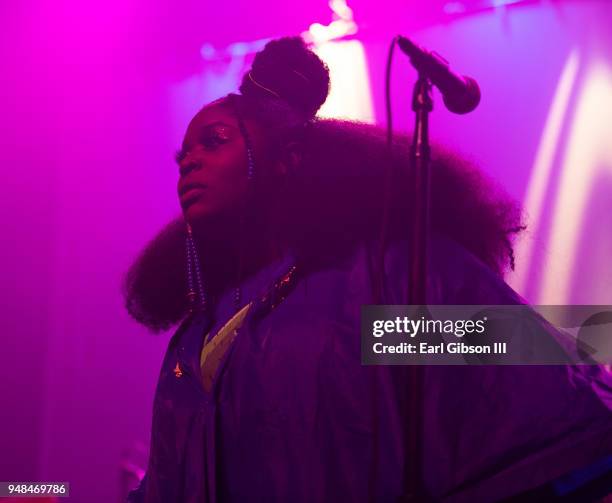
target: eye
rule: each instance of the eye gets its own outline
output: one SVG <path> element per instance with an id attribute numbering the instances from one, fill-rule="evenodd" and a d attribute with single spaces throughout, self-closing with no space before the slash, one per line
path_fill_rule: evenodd
<path id="1" fill-rule="evenodd" d="M 211 128 L 205 131 L 201 137 L 197 147 L 202 146 L 207 151 L 213 151 L 215 150 L 224 144 L 229 142 L 232 138 L 231 134 L 223 127 L 215 129 Z M 192 149 L 183 147 L 175 152 L 174 158 L 177 164 L 181 165 Z"/>
<path id="2" fill-rule="evenodd" d="M 201 144 L 208 150 L 213 150 L 228 142 L 229 140 L 228 136 L 221 132 L 212 132 L 204 135 L 201 140 Z"/>

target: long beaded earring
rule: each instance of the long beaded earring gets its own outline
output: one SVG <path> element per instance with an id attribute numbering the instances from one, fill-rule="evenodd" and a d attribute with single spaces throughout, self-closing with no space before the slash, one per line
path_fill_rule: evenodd
<path id="1" fill-rule="evenodd" d="M 207 306 L 204 290 L 199 258 L 193 237 L 192 229 L 190 224 L 186 222 L 186 242 L 187 274 L 188 290 L 187 297 L 189 305 L 189 312 L 192 313 L 196 311 L 205 311 Z"/>
<path id="2" fill-rule="evenodd" d="M 239 126 L 240 130 L 245 142 L 246 151 L 247 155 L 247 177 L 250 183 L 254 178 L 254 160 L 252 144 L 244 123 L 242 119 L 239 119 Z"/>
<path id="3" fill-rule="evenodd" d="M 248 209 L 246 203 L 240 218 L 240 234 L 241 238 L 237 276 L 237 286 L 234 293 L 234 301 L 236 312 L 240 309 L 242 301 L 242 290 L 240 285 L 242 280 L 245 245 L 244 239 L 245 235 L 246 213 Z M 247 158 L 247 168 L 248 192 L 252 191 L 252 184 L 254 177 L 254 171 L 255 167 L 253 151 L 251 140 L 242 118 L 238 115 L 238 123 L 240 131 L 245 143 Z M 247 204 L 250 199 L 250 192 L 247 196 Z"/>

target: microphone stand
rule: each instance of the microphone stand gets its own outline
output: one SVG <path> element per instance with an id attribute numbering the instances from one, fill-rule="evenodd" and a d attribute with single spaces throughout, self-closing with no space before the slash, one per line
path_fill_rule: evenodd
<path id="1" fill-rule="evenodd" d="M 427 306 L 427 267 L 429 232 L 430 147 L 429 142 L 429 113 L 434 109 L 431 93 L 433 83 L 443 92 L 444 102 L 450 111 L 460 114 L 468 113 L 475 109 L 480 100 L 480 91 L 474 79 L 456 74 L 449 69 L 448 62 L 435 53 L 431 53 L 418 46 L 406 37 L 398 36 L 396 40 L 402 51 L 409 56 L 411 62 L 418 72 L 418 79 L 414 87 L 412 101 L 412 108 L 416 116 L 415 128 L 411 149 L 411 167 L 409 179 L 413 189 L 411 224 L 409 248 L 410 258 L 408 273 L 407 294 L 408 304 L 415 307 L 417 315 L 431 318 Z M 417 502 L 432 501 L 425 491 L 424 468 L 424 399 L 425 369 L 420 365 L 410 365 L 407 372 L 409 392 L 407 401 L 414 423 L 405 436 L 404 497 L 404 501 Z"/>
<path id="2" fill-rule="evenodd" d="M 416 116 L 415 128 L 411 150 L 412 173 L 410 179 L 414 189 L 412 203 L 412 214 L 410 236 L 410 256 L 408 290 L 407 295 L 409 305 L 420 306 L 417 313 L 427 316 L 426 308 L 427 298 L 427 266 L 429 230 L 429 182 L 430 172 L 429 114 L 433 109 L 433 102 L 431 94 L 432 84 L 425 74 L 420 72 L 413 91 L 412 108 Z M 409 388 L 408 409 L 415 422 L 408 430 L 406 437 L 406 455 L 404 479 L 404 501 L 421 503 L 432 499 L 426 494 L 424 480 L 424 368 L 420 365 L 410 365 L 408 369 Z"/>
<path id="3" fill-rule="evenodd" d="M 413 91 L 412 108 L 415 113 L 415 127 L 411 150 L 411 159 L 413 167 L 411 180 L 414 188 L 412 203 L 413 214 L 410 245 L 412 253 L 409 273 L 410 277 L 408 295 L 409 305 L 425 305 L 427 301 L 426 297 L 427 263 L 427 246 L 429 222 L 429 172 L 430 156 L 429 133 L 429 114 L 433 109 L 433 103 L 431 95 L 432 84 L 426 76 L 420 73 Z"/>

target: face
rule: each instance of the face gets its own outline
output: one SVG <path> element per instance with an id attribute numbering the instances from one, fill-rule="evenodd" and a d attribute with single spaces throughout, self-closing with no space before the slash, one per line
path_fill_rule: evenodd
<path id="1" fill-rule="evenodd" d="M 178 183 L 178 195 L 186 221 L 193 223 L 211 218 L 236 215 L 245 199 L 248 185 L 247 175 L 248 168 L 245 142 L 239 127 L 238 119 L 231 108 L 222 102 L 216 102 L 202 109 L 192 120 L 187 129 L 181 149 L 177 154 L 180 176 Z M 254 150 L 256 166 L 260 169 L 261 150 L 263 141 L 261 131 L 254 123 L 244 120 Z"/>

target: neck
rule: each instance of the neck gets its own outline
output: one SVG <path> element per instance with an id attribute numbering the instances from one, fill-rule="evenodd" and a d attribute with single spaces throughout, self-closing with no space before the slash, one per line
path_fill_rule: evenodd
<path id="1" fill-rule="evenodd" d="M 272 226 L 261 221 L 246 222 L 241 226 L 239 219 L 235 218 L 221 221 L 207 221 L 194 227 L 194 239 L 200 255 L 201 267 L 206 290 L 213 297 L 217 297 L 228 289 L 238 287 L 243 280 L 251 276 L 281 256 L 283 252 L 283 248 L 272 232 Z"/>

